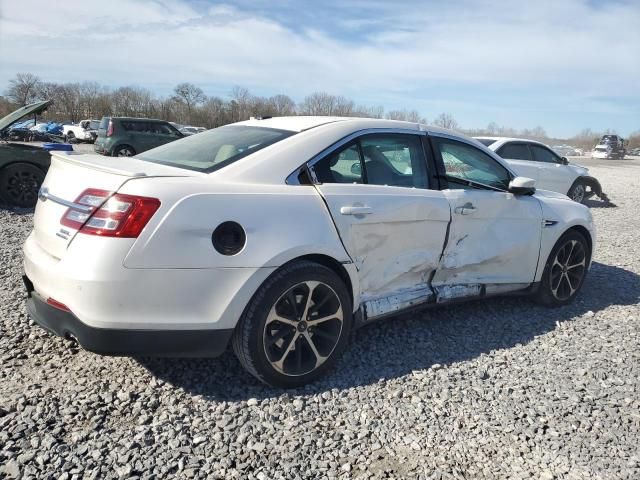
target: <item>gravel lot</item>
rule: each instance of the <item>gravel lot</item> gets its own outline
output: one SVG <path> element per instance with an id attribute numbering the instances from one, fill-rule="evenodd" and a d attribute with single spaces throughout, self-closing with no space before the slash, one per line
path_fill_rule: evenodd
<path id="1" fill-rule="evenodd" d="M 42 331 L 27 318 L 21 281 L 21 245 L 31 227 L 32 213 L 0 210 L 0 477 L 71 479 L 76 478 L 409 478 L 567 478 L 640 478 L 640 342 L 638 322 L 640 315 L 640 218 L 640 161 L 630 160 L 591 168 L 617 207 L 608 209 L 595 200 L 591 204 L 600 233 L 595 263 L 577 303 L 563 309 L 547 310 L 521 298 L 504 298 L 439 309 L 375 324 L 359 331 L 333 374 L 308 388 L 285 392 L 264 387 L 243 371 L 231 353 L 212 360 L 101 358 Z"/>

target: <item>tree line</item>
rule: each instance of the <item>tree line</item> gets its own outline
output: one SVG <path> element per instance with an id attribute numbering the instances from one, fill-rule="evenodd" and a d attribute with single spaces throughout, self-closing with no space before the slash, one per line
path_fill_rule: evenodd
<path id="1" fill-rule="evenodd" d="M 31 73 L 18 73 L 9 81 L 4 97 L 0 97 L 0 118 L 21 106 L 38 100 L 49 99 L 54 101 L 54 105 L 44 114 L 45 119 L 76 122 L 85 119 L 99 119 L 105 116 L 122 116 L 156 118 L 183 124 L 212 128 L 254 117 L 300 115 L 348 116 L 391 119 L 430 124 L 476 136 L 480 135 L 522 137 L 543 141 L 547 143 L 561 140 L 549 137 L 541 125 L 531 129 L 517 130 L 490 122 L 484 129 L 463 129 L 451 113 L 440 113 L 429 122 L 416 110 L 385 110 L 383 106 L 363 106 L 346 97 L 322 92 L 311 93 L 298 103 L 285 93 L 268 97 L 254 95 L 246 88 L 239 86 L 232 87 L 228 99 L 207 95 L 200 87 L 187 82 L 176 85 L 171 95 L 163 97 L 155 95 L 149 89 L 133 86 L 125 86 L 113 89 L 95 82 L 70 82 L 64 83 L 48 82 Z M 562 140 L 583 148 L 591 148 L 603 134 L 616 131 L 595 132 L 585 129 L 570 139 Z M 640 130 L 630 136 L 630 146 L 640 146 Z"/>

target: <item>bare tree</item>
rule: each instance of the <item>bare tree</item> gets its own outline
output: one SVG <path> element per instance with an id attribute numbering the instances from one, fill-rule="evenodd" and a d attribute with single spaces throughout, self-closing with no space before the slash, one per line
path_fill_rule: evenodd
<path id="1" fill-rule="evenodd" d="M 194 107 L 201 104 L 206 101 L 206 96 L 202 89 L 190 83 L 185 82 L 177 85 L 174 89 L 175 94 L 173 98 L 178 102 L 183 104 L 187 107 L 187 112 L 190 117 Z"/>
<path id="2" fill-rule="evenodd" d="M 289 96 L 281 94 L 277 94 L 279 95 L 272 96 L 269 100 L 273 107 L 275 115 L 281 116 L 294 115 L 296 106 L 295 103 Z"/>
<path id="3" fill-rule="evenodd" d="M 386 113 L 386 118 L 392 120 L 397 120 L 413 122 L 418 123 L 427 123 L 426 119 L 420 116 L 419 112 L 415 110 L 408 111 L 406 110 L 393 110 Z"/>
<path id="4" fill-rule="evenodd" d="M 447 113 L 442 113 L 433 121 L 434 125 L 447 129 L 454 130 L 458 128 L 458 123 L 451 114 Z"/>
<path id="5" fill-rule="evenodd" d="M 325 92 L 316 92 L 307 96 L 299 106 L 299 113 L 309 115 L 334 116 L 349 116 L 354 112 L 355 106 L 354 102 L 345 98 L 346 97 L 332 95 Z"/>
<path id="6" fill-rule="evenodd" d="M 39 88 L 42 82 L 39 77 L 30 73 L 18 73 L 15 78 L 9 81 L 9 86 L 6 92 L 6 96 L 15 103 L 21 106 L 34 102 L 37 99 L 40 92 Z"/>
<path id="7" fill-rule="evenodd" d="M 251 116 L 251 108 L 250 104 L 252 100 L 252 96 L 247 88 L 239 86 L 234 86 L 231 91 L 231 95 L 233 106 L 232 111 L 235 116 L 233 121 L 246 120 Z"/>

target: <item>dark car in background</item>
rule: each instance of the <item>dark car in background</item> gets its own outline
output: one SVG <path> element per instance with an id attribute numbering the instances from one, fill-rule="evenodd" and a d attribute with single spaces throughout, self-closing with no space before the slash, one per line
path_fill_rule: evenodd
<path id="1" fill-rule="evenodd" d="M 0 201 L 5 204 L 21 207 L 32 207 L 36 203 L 39 189 L 44 179 L 50 164 L 50 147 L 31 145 L 10 141 L 13 137 L 10 133 L 11 127 L 25 117 L 43 113 L 53 102 L 48 100 L 27 105 L 0 119 Z"/>
<path id="2" fill-rule="evenodd" d="M 167 121 L 153 119 L 120 117 L 103 117 L 100 123 L 96 140 L 94 144 L 94 149 L 97 153 L 110 156 L 132 156 L 145 151 L 184 137 L 182 133 Z"/>

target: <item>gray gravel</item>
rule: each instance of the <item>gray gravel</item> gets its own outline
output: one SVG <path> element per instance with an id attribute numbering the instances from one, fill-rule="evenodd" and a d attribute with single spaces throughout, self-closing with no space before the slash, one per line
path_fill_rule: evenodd
<path id="1" fill-rule="evenodd" d="M 31 226 L 32 214 L 0 210 L 0 478 L 261 478 L 535 478 L 539 479 L 640 478 L 640 340 L 639 336 L 640 252 L 638 232 L 640 228 L 640 162 L 592 169 L 618 207 L 604 209 L 599 201 L 592 204 L 600 235 L 594 266 L 577 303 L 556 311 L 539 307 L 522 298 L 498 299 L 441 309 L 376 324 L 360 330 L 332 376 L 301 390 L 285 392 L 264 387 L 243 371 L 231 353 L 213 360 L 101 358 L 40 330 L 26 316 L 21 280 L 21 245 Z"/>

